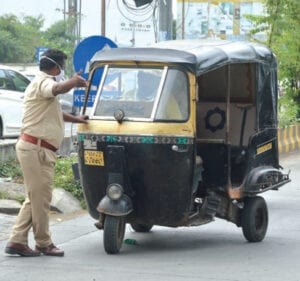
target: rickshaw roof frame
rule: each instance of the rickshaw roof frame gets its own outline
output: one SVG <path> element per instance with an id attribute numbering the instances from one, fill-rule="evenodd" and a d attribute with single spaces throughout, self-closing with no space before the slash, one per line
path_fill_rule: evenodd
<path id="1" fill-rule="evenodd" d="M 184 65 L 187 69 L 198 76 L 207 72 L 228 64 L 239 63 L 257 63 L 269 65 L 273 67 L 277 66 L 276 58 L 272 51 L 267 47 L 263 45 L 255 43 L 243 41 L 232 41 L 212 39 L 204 39 L 202 40 L 175 40 L 163 41 L 147 47 L 115 48 L 102 50 L 96 53 L 91 60 L 90 68 L 93 68 L 94 63 L 99 62 L 133 61 L 142 62 L 152 62 Z"/>

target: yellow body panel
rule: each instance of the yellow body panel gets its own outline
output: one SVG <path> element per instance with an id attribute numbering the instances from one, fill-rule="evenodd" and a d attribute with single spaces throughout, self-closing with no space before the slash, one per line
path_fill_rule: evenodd
<path id="1" fill-rule="evenodd" d="M 77 132 L 81 134 L 110 134 L 133 135 L 141 134 L 144 135 L 165 135 L 188 136 L 193 136 L 194 132 L 192 122 L 182 123 L 163 123 L 143 122 L 139 122 L 125 121 L 120 124 L 116 121 L 98 120 L 90 120 L 88 125 L 84 125 L 82 124 L 78 125 Z"/>

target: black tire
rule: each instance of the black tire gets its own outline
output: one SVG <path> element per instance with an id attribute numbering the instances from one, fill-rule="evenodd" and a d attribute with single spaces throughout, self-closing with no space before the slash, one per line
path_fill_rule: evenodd
<path id="1" fill-rule="evenodd" d="M 141 232 L 145 233 L 150 231 L 152 229 L 153 225 L 143 224 L 132 223 L 131 226 L 136 232 Z"/>
<path id="2" fill-rule="evenodd" d="M 104 231 L 103 238 L 104 248 L 107 254 L 116 254 L 120 251 L 123 241 L 126 226 L 124 217 L 118 217 L 106 215 L 104 223 Z"/>
<path id="3" fill-rule="evenodd" d="M 264 198 L 258 196 L 256 197 L 250 197 L 245 199 L 244 204 L 244 209 L 242 210 L 241 223 L 242 228 L 244 237 L 250 242 L 259 242 L 263 240 L 266 234 L 268 225 L 268 211 L 266 203 Z"/>

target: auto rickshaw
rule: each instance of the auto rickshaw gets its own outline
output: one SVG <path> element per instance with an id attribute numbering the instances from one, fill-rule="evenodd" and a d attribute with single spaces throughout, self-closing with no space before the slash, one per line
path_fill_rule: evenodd
<path id="1" fill-rule="evenodd" d="M 279 163 L 277 131 L 277 67 L 275 55 L 265 46 L 247 42 L 231 42 L 223 40 L 176 40 L 162 42 L 150 47 L 106 49 L 95 54 L 90 62 L 89 85 L 85 94 L 85 104 L 82 113 L 89 113 L 89 124 L 80 124 L 77 131 L 78 143 L 79 173 L 89 213 L 97 221 L 95 225 L 104 231 L 103 242 L 106 253 L 115 254 L 119 252 L 123 242 L 126 224 L 130 224 L 136 232 L 149 232 L 154 225 L 172 227 L 197 226 L 214 221 L 215 217 L 229 221 L 241 228 L 244 236 L 250 243 L 264 240 L 268 224 L 268 210 L 265 200 L 260 194 L 269 190 L 276 190 L 290 181 L 289 173 L 284 172 Z M 92 99 L 94 104 L 90 109 L 86 106 Z"/>

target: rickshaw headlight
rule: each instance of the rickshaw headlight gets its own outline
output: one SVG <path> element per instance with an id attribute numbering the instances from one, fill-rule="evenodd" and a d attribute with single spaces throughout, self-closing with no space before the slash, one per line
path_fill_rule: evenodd
<path id="1" fill-rule="evenodd" d="M 110 184 L 107 188 L 107 196 L 112 200 L 116 200 L 120 199 L 123 194 L 123 189 L 121 185 L 116 183 L 112 183 L 114 184 Z"/>

